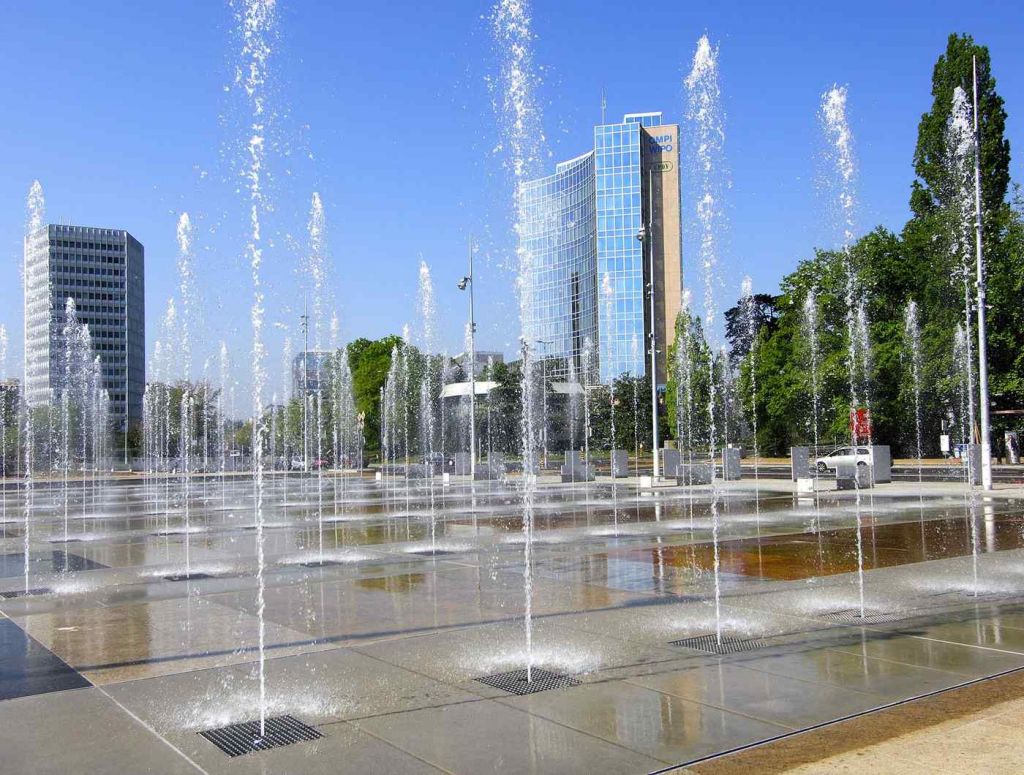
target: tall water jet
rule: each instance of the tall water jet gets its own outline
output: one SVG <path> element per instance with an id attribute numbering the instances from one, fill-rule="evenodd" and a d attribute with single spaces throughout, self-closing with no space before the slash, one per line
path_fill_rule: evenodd
<path id="1" fill-rule="evenodd" d="M 632 410 L 634 421 L 633 425 L 634 445 L 634 473 L 639 483 L 640 471 L 640 438 L 639 429 L 640 417 L 639 388 L 640 380 L 638 374 L 633 380 Z M 639 363 L 641 357 L 639 337 L 635 331 L 631 339 L 631 355 L 633 363 Z M 635 515 L 638 523 L 640 519 L 640 500 L 637 496 L 635 501 L 636 510 Z"/>
<path id="2" fill-rule="evenodd" d="M 261 220 L 266 204 L 263 189 L 266 123 L 270 117 L 266 110 L 268 62 L 272 53 L 271 42 L 276 23 L 276 0 L 245 0 L 238 17 L 242 47 L 235 81 L 242 86 L 249 101 L 250 115 L 247 167 L 244 174 L 248 189 L 249 211 L 249 235 L 247 246 L 253 290 L 251 321 L 253 339 L 251 377 L 254 501 L 254 515 L 256 528 L 259 683 L 260 734 L 264 737 L 266 729 L 265 631 L 264 528 L 264 448 L 266 431 L 262 397 L 266 386 L 264 327 L 264 292 L 261 274 L 263 255 Z"/>
<path id="3" fill-rule="evenodd" d="M 217 405 L 219 453 L 219 464 L 221 485 L 222 507 L 226 502 L 226 485 L 228 450 L 227 425 L 227 397 L 230 381 L 230 363 L 229 354 L 226 342 L 222 340 L 219 347 L 219 385 Z"/>
<path id="4" fill-rule="evenodd" d="M 75 301 L 70 297 L 66 300 L 64 314 L 64 323 L 62 331 L 63 344 L 63 372 L 60 391 L 61 439 L 61 468 L 63 476 L 62 496 L 63 502 L 63 533 L 65 546 L 69 537 L 69 478 L 71 466 L 71 450 L 72 442 L 71 415 L 73 388 L 76 378 L 75 369 L 77 356 L 76 349 L 76 340 L 78 336 L 78 326 Z M 69 564 L 65 563 L 65 572 Z"/>
<path id="5" fill-rule="evenodd" d="M 588 526 L 590 522 L 590 499 L 589 494 L 591 478 L 589 474 L 591 469 L 590 452 L 590 444 L 592 436 L 591 408 L 589 387 L 594 378 L 595 362 L 595 351 L 594 344 L 590 337 L 585 337 L 581 357 L 581 368 L 583 379 L 583 438 L 584 470 L 588 473 L 584 478 L 584 489 L 587 494 L 586 503 Z"/>
<path id="6" fill-rule="evenodd" d="M 611 468 L 613 512 L 613 529 L 618 532 L 618 508 L 616 478 L 616 473 L 614 469 L 614 462 L 616 447 L 616 414 L 615 377 L 613 374 L 609 381 L 609 409 L 610 423 L 609 460 Z M 605 315 L 611 330 L 614 330 L 615 322 L 615 294 L 610 275 L 607 271 L 602 278 L 602 293 L 606 310 Z M 610 337 L 605 337 L 609 340 L 606 355 L 609 363 L 613 363 L 614 354 Z"/>
<path id="7" fill-rule="evenodd" d="M 973 587 L 975 596 L 978 591 L 978 564 L 979 546 L 977 524 L 977 495 L 972 485 L 975 475 L 968 446 L 972 438 L 970 398 L 972 383 L 970 375 L 971 371 L 971 337 L 962 324 L 958 324 L 954 334 L 954 366 L 957 377 L 960 408 L 960 433 L 961 448 L 968 459 L 963 466 L 963 472 L 965 485 L 964 496 L 967 507 L 968 530 L 971 547 Z"/>
<path id="8" fill-rule="evenodd" d="M 7 456 L 8 400 L 8 395 L 5 391 L 0 393 L 0 478 L 7 480 L 9 474 Z M 7 378 L 7 362 L 8 336 L 6 326 L 0 323 L 0 382 L 4 382 Z M 5 520 L 7 512 L 7 491 L 5 486 L 0 496 L 0 514 Z"/>
<path id="9" fill-rule="evenodd" d="M 973 173 L 974 151 L 973 112 L 967 93 L 958 85 L 953 92 L 951 112 L 946 129 L 946 165 L 953 189 L 950 230 L 950 245 L 955 260 L 951 281 L 963 285 L 963 323 L 964 331 L 966 394 L 968 435 L 964 441 L 969 444 L 973 441 L 977 416 L 972 314 L 973 305 L 972 290 L 974 219 Z M 964 459 L 967 486 L 972 487 L 978 473 L 973 470 L 974 456 L 968 453 Z"/>
<path id="10" fill-rule="evenodd" d="M 716 323 L 715 288 L 719 255 L 719 232 L 723 225 L 723 208 L 721 197 L 724 173 L 724 131 L 718 74 L 718 50 L 711 46 L 708 36 L 704 35 L 699 39 L 690 70 L 684 82 L 688 97 L 687 117 L 691 124 L 695 147 L 695 174 L 697 189 L 695 213 L 699 231 L 698 259 L 704 284 L 704 318 L 706 335 L 712 337 Z M 708 363 L 709 398 L 707 407 L 709 448 L 708 457 L 711 468 L 711 510 L 714 554 L 715 631 L 717 642 L 722 642 L 719 531 L 720 523 L 718 493 L 714 471 L 717 452 L 714 357 L 710 357 Z"/>
<path id="11" fill-rule="evenodd" d="M 34 514 L 34 479 L 35 451 L 37 442 L 34 409 L 30 394 L 28 358 L 23 358 L 22 389 L 20 399 L 21 424 L 23 428 L 24 480 L 23 572 L 24 590 L 27 595 L 30 586 L 30 555 L 31 527 Z M 28 342 L 29 309 L 31 304 L 41 302 L 50 305 L 50 290 L 48 282 L 37 289 L 37 278 L 30 274 L 30 261 L 37 246 L 45 221 L 45 202 L 42 186 L 36 179 L 30 186 L 26 205 L 27 215 L 24 239 L 22 275 L 24 304 L 23 313 L 23 342 Z"/>
<path id="12" fill-rule="evenodd" d="M 313 305 L 313 316 L 314 348 L 319 351 L 324 344 L 326 283 L 327 267 L 326 244 L 326 222 L 323 204 L 319 193 L 315 191 L 312 195 L 308 224 L 307 225 L 309 248 L 306 268 L 311 286 Z"/>
<path id="13" fill-rule="evenodd" d="M 491 13 L 491 33 L 499 60 L 498 82 L 501 96 L 495 102 L 513 185 L 513 211 L 515 215 L 515 231 L 519 238 L 517 245 L 518 289 L 522 347 L 521 420 L 521 438 L 523 473 L 524 593 L 524 632 L 526 644 L 527 679 L 532 681 L 533 647 L 532 618 L 532 553 L 536 475 L 536 443 L 534 359 L 532 343 L 537 339 L 534 310 L 534 260 L 524 241 L 527 218 L 523 184 L 540 172 L 541 152 L 545 144 L 540 109 L 535 94 L 540 80 L 534 70 L 530 4 L 528 0 L 498 0 Z"/>
<path id="14" fill-rule="evenodd" d="M 820 353 L 819 338 L 819 315 L 816 291 L 812 288 L 808 291 L 803 304 L 803 330 L 808 352 L 807 357 L 810 377 L 811 409 L 810 423 L 815 457 L 819 454 L 820 441 L 819 436 L 819 405 L 820 397 L 819 374 Z M 818 480 L 821 472 L 815 465 L 815 532 L 820 528 L 820 506 Z"/>
<path id="15" fill-rule="evenodd" d="M 436 343 L 436 309 L 433 285 L 429 267 L 422 259 L 419 266 L 417 295 L 419 316 L 422 366 L 423 371 L 418 395 L 419 415 L 420 451 L 428 483 L 431 547 L 432 552 L 436 549 L 436 518 L 434 480 L 434 435 L 435 431 L 434 394 L 434 376 L 436 361 L 434 354 Z"/>
<path id="16" fill-rule="evenodd" d="M 755 508 L 757 520 L 758 532 L 760 531 L 760 500 L 758 430 L 757 402 L 758 398 L 757 387 L 757 360 L 758 326 L 756 303 L 752 288 L 752 279 L 747 275 L 743 280 L 741 290 L 741 295 L 745 316 L 746 339 L 751 401 L 750 414 L 752 428 L 755 490 Z"/>
<path id="17" fill-rule="evenodd" d="M 829 160 L 832 167 L 829 180 L 835 193 L 831 204 L 835 207 L 842 237 L 841 248 L 846 270 L 846 288 L 845 293 L 848 348 L 847 361 L 849 384 L 851 418 L 855 418 L 860 402 L 860 392 L 858 388 L 858 373 L 861 362 L 858 312 L 861 292 L 851 253 L 854 236 L 855 200 L 854 189 L 856 168 L 853 151 L 853 135 L 847 119 L 847 88 L 836 85 L 822 94 L 820 118 L 828 149 Z M 859 615 L 863 618 L 865 608 L 861 500 L 861 489 L 855 475 L 856 539 L 858 574 Z M 859 423 L 851 422 L 851 444 L 857 448 Z"/>
<path id="18" fill-rule="evenodd" d="M 313 191 L 307 228 L 309 248 L 306 268 L 313 298 L 313 326 L 316 374 L 315 379 L 316 388 L 313 395 L 303 395 L 304 407 L 312 406 L 314 410 L 314 422 L 310 428 L 308 411 L 304 412 L 305 421 L 304 438 L 308 438 L 310 433 L 315 433 L 315 444 L 306 444 L 307 454 L 304 464 L 307 471 L 310 467 L 309 455 L 315 446 L 317 478 L 317 507 L 319 562 L 323 565 L 323 493 L 324 489 L 323 418 L 324 404 L 323 387 L 325 380 L 322 372 L 324 364 L 320 354 L 324 345 L 325 327 L 324 323 L 326 280 L 326 223 L 323 204 L 319 193 Z M 308 368 L 308 353 L 303 354 L 304 374 Z M 304 323 L 308 329 L 308 318 Z"/>
<path id="19" fill-rule="evenodd" d="M 176 231 L 178 258 L 179 289 L 181 309 L 177 342 L 180 368 L 181 386 L 179 413 L 179 444 L 178 454 L 181 477 L 182 507 L 184 522 L 185 573 L 186 579 L 191 573 L 190 543 L 191 539 L 191 489 L 195 447 L 194 422 L 195 396 L 194 397 L 192 339 L 196 314 L 198 309 L 192 249 L 194 234 L 189 214 L 184 211 L 179 218 Z"/>
<path id="20" fill-rule="evenodd" d="M 690 289 L 684 289 L 681 300 L 680 315 L 683 322 L 677 334 L 675 363 L 677 388 L 676 407 L 676 443 L 681 463 L 685 462 L 686 470 L 692 473 L 694 448 L 693 439 L 694 430 L 693 425 L 693 375 L 694 363 L 692 359 L 693 350 L 691 314 L 692 296 Z M 694 514 L 692 475 L 684 478 L 685 484 L 691 528 Z"/>
<path id="21" fill-rule="evenodd" d="M 904 335 L 906 359 L 908 363 L 912 381 L 914 416 L 915 427 L 917 472 L 920 489 L 923 482 L 921 420 L 921 349 L 920 328 L 918 316 L 918 309 L 916 301 L 912 300 L 907 305 L 904 317 Z"/>
<path id="22" fill-rule="evenodd" d="M 284 465 L 285 473 L 282 479 L 283 510 L 287 513 L 289 502 L 288 498 L 289 490 L 289 477 L 287 472 L 291 469 L 292 446 L 289 431 L 289 424 L 287 420 L 287 409 L 285 409 L 280 420 L 279 427 L 281 452 L 284 457 Z M 291 375 L 293 350 L 291 336 L 285 335 L 282 344 L 282 350 L 281 395 L 286 405 L 289 397 L 295 398 L 291 395 L 292 387 Z"/>

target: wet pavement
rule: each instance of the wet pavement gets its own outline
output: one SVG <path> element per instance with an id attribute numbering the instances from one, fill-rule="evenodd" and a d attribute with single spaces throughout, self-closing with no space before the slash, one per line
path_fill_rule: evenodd
<path id="1" fill-rule="evenodd" d="M 323 736 L 231 759 L 199 732 L 259 718 L 258 613 L 251 481 L 197 476 L 185 492 L 178 479 L 77 484 L 67 493 L 52 487 L 33 491 L 27 522 L 23 495 L 7 491 L 0 545 L 0 743 L 5 759 L 37 772 L 649 772 L 698 760 L 929 692 L 1024 668 L 1024 502 L 1015 491 L 969 500 L 955 483 L 887 484 L 860 495 L 831 492 L 799 497 L 783 482 L 734 483 L 720 489 L 667 487 L 644 493 L 628 482 L 567 485 L 543 480 L 536 497 L 532 576 L 532 664 L 574 678 L 578 685 L 517 696 L 476 679 L 526 667 L 522 499 L 516 482 L 436 485 L 328 476 L 270 478 L 264 514 L 266 687 L 269 716 L 291 715 Z M 719 531 L 720 591 L 716 617 L 713 526 Z M 32 758 L 31 746 L 62 749 L 51 756 Z M 858 521 L 865 584 L 858 584 Z"/>

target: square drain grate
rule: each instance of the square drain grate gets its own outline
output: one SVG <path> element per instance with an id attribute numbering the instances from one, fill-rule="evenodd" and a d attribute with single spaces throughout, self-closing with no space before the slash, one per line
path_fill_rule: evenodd
<path id="1" fill-rule="evenodd" d="M 39 588 L 31 588 L 27 590 L 23 589 L 0 592 L 0 598 L 7 599 L 13 599 L 21 597 L 43 595 L 50 593 L 52 590 L 49 588 L 41 587 Z"/>
<path id="2" fill-rule="evenodd" d="M 893 623 L 901 621 L 907 617 L 903 613 L 885 612 L 868 613 L 862 617 L 858 609 L 842 609 L 819 614 L 819 618 L 838 623 L 855 625 L 862 624 L 872 624 Z"/>
<path id="3" fill-rule="evenodd" d="M 527 680 L 527 669 L 522 669 L 481 677 L 474 680 L 486 685 L 520 696 L 553 689 L 566 688 L 579 686 L 581 682 L 573 677 L 534 667 L 530 672 L 531 680 Z"/>
<path id="4" fill-rule="evenodd" d="M 222 728 L 200 731 L 200 735 L 211 742 L 227 755 L 233 757 L 289 745 L 303 741 L 311 741 L 323 737 L 322 733 L 289 715 L 265 719 L 265 735 L 260 736 L 260 724 L 258 720 L 230 725 Z"/>
<path id="5" fill-rule="evenodd" d="M 755 638 L 743 639 L 726 636 L 722 636 L 720 640 L 713 634 L 695 636 L 672 641 L 669 645 L 693 649 L 720 655 L 739 653 L 767 647 L 768 643 L 764 640 Z"/>
<path id="6" fill-rule="evenodd" d="M 174 582 L 187 581 L 191 581 L 214 578 L 209 574 L 196 572 L 198 573 L 173 574 L 162 577 L 166 580 Z"/>

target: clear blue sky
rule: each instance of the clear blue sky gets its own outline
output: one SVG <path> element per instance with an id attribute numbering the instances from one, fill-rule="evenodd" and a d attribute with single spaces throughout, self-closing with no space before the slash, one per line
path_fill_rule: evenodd
<path id="1" fill-rule="evenodd" d="M 301 298 L 298 270 L 311 191 L 319 190 L 327 207 L 332 293 L 346 338 L 396 333 L 414 317 L 419 257 L 431 264 L 437 287 L 441 344 L 453 352 L 460 350 L 465 301 L 453 285 L 464 270 L 467 234 L 480 236 L 478 347 L 513 350 L 517 328 L 508 262 L 508 187 L 503 176 L 487 78 L 496 68 L 485 19 L 490 4 L 478 2 L 320 3 L 280 0 L 280 32 L 271 66 L 276 74 L 271 107 L 277 112 L 270 192 L 275 211 L 267 220 L 268 322 L 295 326 Z M 679 3 L 633 7 L 582 0 L 535 2 L 536 63 L 544 68 L 541 99 L 553 162 L 587 150 L 604 88 L 610 119 L 631 111 L 664 110 L 667 120 L 680 121 L 685 107 L 681 82 L 698 37 L 706 31 L 719 45 L 731 186 L 723 284 L 738 290 L 741 275 L 751 273 L 756 290 L 775 291 L 779 278 L 830 236 L 814 186 L 820 144 L 815 116 L 820 93 L 835 82 L 848 84 L 859 166 L 861 228 L 905 222 L 917 119 L 929 107 L 931 69 L 950 32 L 969 32 L 991 49 L 999 90 L 1007 101 L 1014 179 L 1021 180 L 1024 151 L 1024 56 L 1020 8 L 1011 2 Z M 207 309 L 200 350 L 226 337 L 237 359 L 248 360 L 250 283 L 243 259 L 246 206 L 237 175 L 240 100 L 230 89 L 235 58 L 231 8 L 213 0 L 181 0 L 172 3 L 68 2 L 4 3 L 4 44 L 0 52 L 0 170 L 0 320 L 12 331 L 9 369 L 14 371 L 21 352 L 20 256 L 26 191 L 34 177 L 44 183 L 48 219 L 128 229 L 147 246 L 147 337 L 151 348 L 168 295 L 175 291 L 176 215 L 187 209 L 198 224 L 199 277 Z M 271 365 L 280 364 L 280 327 L 270 334 Z"/>

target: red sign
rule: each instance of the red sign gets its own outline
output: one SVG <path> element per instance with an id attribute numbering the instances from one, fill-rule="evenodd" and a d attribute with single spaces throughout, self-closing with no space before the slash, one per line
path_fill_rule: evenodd
<path id="1" fill-rule="evenodd" d="M 861 407 L 850 412 L 850 430 L 853 436 L 858 439 L 870 437 L 872 432 L 871 426 L 870 409 Z"/>

